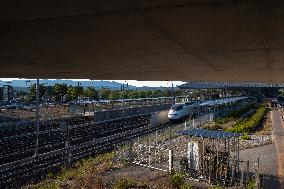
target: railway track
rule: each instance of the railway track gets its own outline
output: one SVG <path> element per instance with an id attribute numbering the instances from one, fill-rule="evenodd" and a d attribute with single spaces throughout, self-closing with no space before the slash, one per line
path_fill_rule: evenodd
<path id="1" fill-rule="evenodd" d="M 0 140 L 0 188 L 17 188 L 31 182 L 37 181 L 45 177 L 48 172 L 56 172 L 64 165 L 72 164 L 80 159 L 89 157 L 113 150 L 116 145 L 125 141 L 128 141 L 139 136 L 147 135 L 148 134 L 161 129 L 173 126 L 172 123 L 161 124 L 154 127 L 150 126 L 151 115 L 145 115 L 141 116 L 138 116 L 107 122 L 98 123 L 90 122 L 79 124 L 68 123 L 69 126 L 65 127 L 57 123 L 48 129 L 48 126 L 43 126 L 44 129 L 40 132 L 39 139 L 39 155 L 34 157 L 36 134 L 29 125 L 26 130 L 22 128 L 18 131 L 9 130 L 9 134 L 13 134 L 7 137 L 7 135 Z"/>

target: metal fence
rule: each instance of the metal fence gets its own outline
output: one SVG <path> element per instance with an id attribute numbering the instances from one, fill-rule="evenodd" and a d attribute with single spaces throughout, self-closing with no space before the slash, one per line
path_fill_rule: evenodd
<path id="1" fill-rule="evenodd" d="M 25 127 L 19 127 L 18 129 L 7 127 L 7 130 L 0 130 L 0 136 L 7 136 L 0 140 L 1 147 L 0 154 L 0 188 L 19 188 L 22 184 L 43 178 L 47 173 L 58 170 L 61 166 L 72 164 L 78 160 L 105 152 L 114 150 L 117 144 L 120 144 L 141 136 L 147 134 L 170 127 L 173 123 L 160 124 L 156 126 L 151 126 L 151 115 L 145 115 L 113 121 L 96 123 L 97 122 L 89 122 L 81 124 L 71 125 L 67 122 L 59 122 L 49 125 L 42 125 L 39 135 L 39 141 L 38 154 L 35 154 L 35 133 L 33 124 Z"/>
<path id="2" fill-rule="evenodd" d="M 184 161 L 189 161 L 186 159 L 188 156 L 188 140 L 184 137 L 176 135 L 176 131 L 196 127 L 210 121 L 212 121 L 214 116 L 210 113 L 202 116 L 200 118 L 193 120 L 164 129 L 151 134 L 139 137 L 130 141 L 126 145 L 125 150 L 128 151 L 127 155 L 132 154 L 127 159 L 132 163 L 136 165 L 165 172 L 172 172 L 170 171 L 182 172 L 186 174 L 188 178 L 197 181 L 204 181 L 210 183 L 226 186 L 245 186 L 250 182 L 254 181 L 257 189 L 264 185 L 266 179 L 271 177 L 261 177 L 259 171 L 259 159 L 258 162 L 238 160 L 233 152 L 226 160 L 222 159 L 219 163 L 215 164 L 211 162 L 207 166 L 201 162 L 202 166 L 197 172 L 193 172 L 188 168 L 184 168 Z"/>

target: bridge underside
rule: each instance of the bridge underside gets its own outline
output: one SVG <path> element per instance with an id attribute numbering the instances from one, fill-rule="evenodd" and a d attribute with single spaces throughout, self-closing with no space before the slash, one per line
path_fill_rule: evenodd
<path id="1" fill-rule="evenodd" d="M 79 1 L 63 0 L 48 0 L 44 1 L 30 0 L 5 0 L 0 3 L 0 77 L 59 78 L 121 79 L 152 80 L 170 80 L 241 81 L 284 82 L 284 1 L 276 0 L 259 0 L 255 1 L 241 0 L 141 0 L 137 1 L 127 0 L 83 0 Z"/>

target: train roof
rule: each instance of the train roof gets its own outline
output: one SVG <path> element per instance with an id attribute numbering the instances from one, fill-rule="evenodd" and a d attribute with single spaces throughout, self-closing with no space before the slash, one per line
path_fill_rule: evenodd
<path id="1" fill-rule="evenodd" d="M 201 102 L 199 101 L 187 101 L 183 102 L 176 103 L 173 105 L 190 105 L 196 102 Z"/>
<path id="2" fill-rule="evenodd" d="M 240 97 L 236 97 L 228 98 L 218 99 L 206 101 L 201 103 L 200 106 L 210 106 L 219 105 L 226 104 L 228 103 L 237 101 L 248 98 L 249 97 L 241 96 Z"/>

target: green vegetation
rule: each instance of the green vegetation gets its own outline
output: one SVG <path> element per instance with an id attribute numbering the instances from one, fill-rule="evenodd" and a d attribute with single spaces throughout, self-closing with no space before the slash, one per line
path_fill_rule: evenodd
<path id="1" fill-rule="evenodd" d="M 220 118 L 215 121 L 213 126 L 208 127 L 208 129 L 215 130 L 217 130 L 224 129 L 225 131 L 242 133 L 244 134 L 242 137 L 243 140 L 250 140 L 250 136 L 247 134 L 255 131 L 256 127 L 259 126 L 262 121 L 264 116 L 265 116 L 267 109 L 267 107 L 263 106 L 258 107 L 256 104 L 252 103 L 243 108 L 239 110 L 235 110 L 230 112 L 226 117 Z M 238 122 L 236 124 L 231 127 L 225 129 L 222 125 L 234 120 Z M 246 113 L 246 118 L 240 119 L 241 116 L 245 115 Z M 256 109 L 254 108 L 259 108 L 254 112 L 249 110 L 251 110 Z M 248 115 L 248 112 L 251 112 L 251 115 Z"/>
<path id="2" fill-rule="evenodd" d="M 211 186 L 210 185 L 209 189 L 222 189 L 223 187 L 218 184 L 219 185 Z"/>
<path id="3" fill-rule="evenodd" d="M 114 189 L 125 189 L 134 188 L 136 186 L 136 182 L 134 180 L 127 178 L 123 177 L 125 178 L 119 178 L 121 179 L 117 180 L 113 188 Z"/>
<path id="4" fill-rule="evenodd" d="M 225 118 L 221 118 L 215 119 L 217 120 L 213 122 L 215 122 L 215 124 L 219 125 L 224 124 L 228 122 L 233 120 L 235 118 L 233 117 L 223 117 Z"/>
<path id="5" fill-rule="evenodd" d="M 104 172 L 112 168 L 112 160 L 114 156 L 114 153 L 108 153 L 97 156 L 96 158 L 90 158 L 77 162 L 73 168 L 70 168 L 64 169 L 58 177 L 59 180 L 64 181 L 75 179 L 79 179 L 83 177 L 89 173 L 99 173 Z"/>
<path id="6" fill-rule="evenodd" d="M 180 186 L 180 189 L 193 189 L 193 186 L 192 186 L 188 184 L 184 184 Z"/>
<path id="7" fill-rule="evenodd" d="M 256 183 L 255 179 L 250 179 L 247 184 L 246 187 L 248 189 L 252 189 L 256 188 Z"/>
<path id="8" fill-rule="evenodd" d="M 242 138 L 240 139 L 245 140 L 250 140 L 251 139 L 249 135 L 246 133 L 240 137 Z"/>
<path id="9" fill-rule="evenodd" d="M 37 189 L 60 189 L 59 185 L 56 183 L 50 182 L 52 183 L 41 183 L 37 185 L 34 187 L 32 188 Z"/>
<path id="10" fill-rule="evenodd" d="M 227 116 L 226 115 L 227 120 L 240 118 L 242 116 L 250 110 L 252 109 L 256 109 L 257 107 L 255 103 L 252 103 L 250 104 L 245 107 L 238 110 L 231 111 Z"/>
<path id="11" fill-rule="evenodd" d="M 224 128 L 219 124 L 214 123 L 214 125 L 210 127 L 207 127 L 207 129 L 212 130 L 219 130 Z"/>
<path id="12" fill-rule="evenodd" d="M 245 133 L 250 133 L 254 131 L 257 126 L 259 126 L 259 125 L 263 119 L 264 115 L 266 114 L 267 108 L 265 106 L 261 106 L 250 118 L 247 118 L 239 122 L 232 127 L 225 130 L 232 132 Z"/>
<path id="13" fill-rule="evenodd" d="M 36 98 L 36 86 L 37 85 L 33 84 L 30 89 L 30 94 L 29 99 L 30 101 L 34 101 Z M 39 87 L 39 97 L 40 99 L 45 95 L 46 91 L 45 85 L 44 84 L 40 84 Z"/>
<path id="14" fill-rule="evenodd" d="M 207 129 L 212 130 L 216 130 L 225 129 L 221 126 L 231 121 L 238 120 L 238 119 L 249 111 L 256 108 L 256 104 L 254 103 L 250 103 L 252 104 L 249 104 L 245 107 L 242 108 L 238 110 L 233 110 L 229 112 L 227 116 L 219 118 L 214 121 L 214 125 L 207 128 Z"/>
<path id="15" fill-rule="evenodd" d="M 107 153 L 98 156 L 95 158 L 90 158 L 77 162 L 73 167 L 67 168 L 63 168 L 59 174 L 54 176 L 53 175 L 49 175 L 46 180 L 38 184 L 30 186 L 28 186 L 28 188 L 39 189 L 53 189 L 62 188 L 60 183 L 65 183 L 71 181 L 77 186 L 74 188 L 84 188 L 88 185 L 92 184 L 96 184 L 95 182 L 97 174 L 101 174 L 109 170 L 114 167 L 113 163 L 114 153 Z M 52 183 L 51 181 L 52 178 Z"/>
<path id="16" fill-rule="evenodd" d="M 183 184 L 184 186 L 185 180 L 185 175 L 180 173 L 174 172 L 170 175 L 170 181 L 171 185 L 175 188 L 180 188 Z"/>
<path id="17" fill-rule="evenodd" d="M 56 101 L 60 101 L 65 100 L 70 101 L 75 100 L 79 97 L 87 97 L 96 100 L 101 99 L 108 100 L 127 99 L 145 98 L 154 97 L 159 97 L 163 96 L 166 97 L 170 97 L 172 94 L 171 90 L 168 89 L 162 90 L 112 90 L 107 88 L 103 88 L 98 90 L 93 87 L 84 88 L 81 86 L 67 86 L 67 84 L 56 84 L 52 86 L 45 86 L 45 84 L 40 84 L 39 89 L 40 93 L 39 94 L 39 98 L 42 99 L 44 98 L 53 99 Z M 34 83 L 30 88 L 30 93 L 28 101 L 34 101 L 36 97 L 36 86 Z M 182 91 L 178 90 L 174 91 L 175 95 L 180 95 Z"/>

